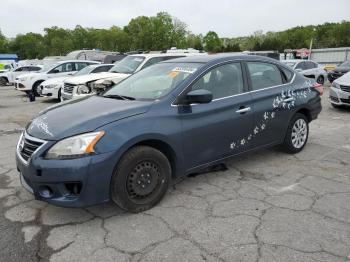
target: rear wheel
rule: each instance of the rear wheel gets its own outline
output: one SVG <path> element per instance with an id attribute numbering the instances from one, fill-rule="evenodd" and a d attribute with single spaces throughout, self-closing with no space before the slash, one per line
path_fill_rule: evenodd
<path id="1" fill-rule="evenodd" d="M 110 191 L 111 199 L 121 208 L 130 212 L 140 212 L 149 209 L 158 203 L 164 196 L 168 188 L 171 177 L 171 169 L 170 164 L 166 156 L 158 150 L 148 146 L 136 146 L 125 153 L 125 154 L 121 159 L 112 177 L 111 182 Z"/>
<path id="2" fill-rule="evenodd" d="M 309 128 L 308 121 L 305 115 L 298 113 L 294 115 L 294 116 L 290 122 L 287 131 L 284 141 L 282 145 L 285 151 L 292 154 L 300 152 L 304 147 L 307 142 L 309 133 Z"/>

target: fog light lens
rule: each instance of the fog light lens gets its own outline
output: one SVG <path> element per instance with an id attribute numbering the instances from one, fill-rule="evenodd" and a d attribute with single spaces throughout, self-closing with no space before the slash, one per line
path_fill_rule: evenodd
<path id="1" fill-rule="evenodd" d="M 39 189 L 39 193 L 41 197 L 46 198 L 51 198 L 53 194 L 53 192 L 51 188 L 47 186 L 40 186 Z"/>

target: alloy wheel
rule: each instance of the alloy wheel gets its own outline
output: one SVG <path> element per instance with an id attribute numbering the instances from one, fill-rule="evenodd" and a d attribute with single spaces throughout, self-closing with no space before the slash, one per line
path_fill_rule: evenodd
<path id="1" fill-rule="evenodd" d="M 299 149 L 299 148 L 303 147 L 307 139 L 307 131 L 308 133 L 307 127 L 308 129 L 306 121 L 303 119 L 298 119 L 294 124 L 293 126 L 291 138 L 292 139 L 292 143 L 294 147 Z"/>

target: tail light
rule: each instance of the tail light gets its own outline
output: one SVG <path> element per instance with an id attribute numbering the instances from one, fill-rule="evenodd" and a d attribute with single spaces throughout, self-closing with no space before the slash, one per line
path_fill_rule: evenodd
<path id="1" fill-rule="evenodd" d="M 321 84 L 317 83 L 315 83 L 312 87 L 318 92 L 320 96 L 322 96 L 324 92 L 323 86 Z"/>

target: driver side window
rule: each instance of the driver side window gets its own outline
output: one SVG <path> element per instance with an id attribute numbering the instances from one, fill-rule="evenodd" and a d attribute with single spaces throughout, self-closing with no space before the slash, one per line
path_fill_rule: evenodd
<path id="1" fill-rule="evenodd" d="M 57 73 L 70 72 L 75 70 L 74 63 L 66 63 L 62 64 L 56 67 L 52 70 L 51 71 L 50 73 Z"/>
<path id="2" fill-rule="evenodd" d="M 213 99 L 217 99 L 235 95 L 245 92 L 244 91 L 243 79 L 241 65 L 240 63 L 232 63 L 230 64 L 226 64 L 215 68 L 208 72 L 203 76 L 192 86 L 192 90 L 204 89 L 209 91 L 213 94 Z"/>

